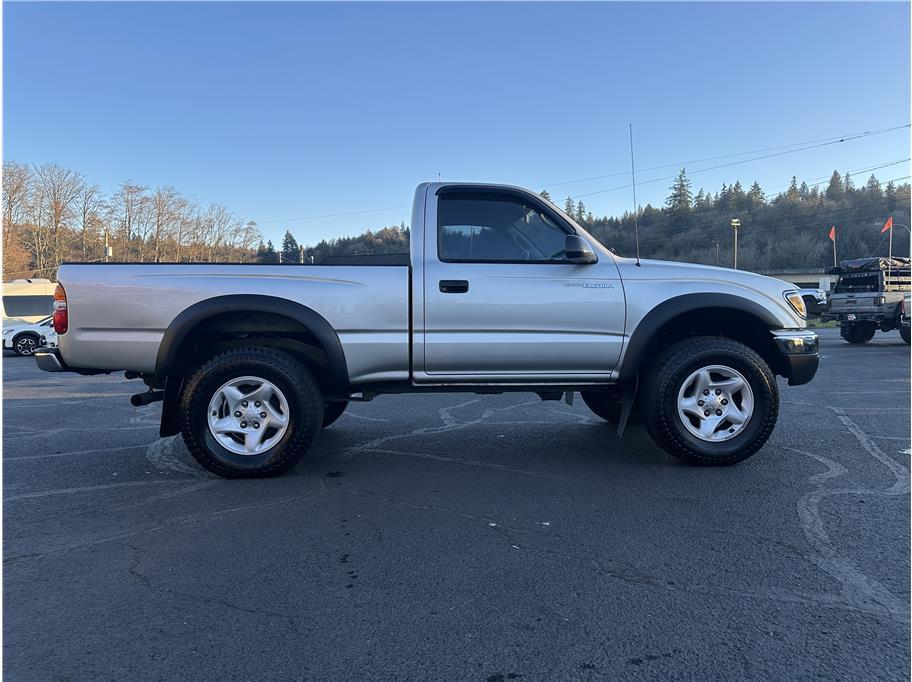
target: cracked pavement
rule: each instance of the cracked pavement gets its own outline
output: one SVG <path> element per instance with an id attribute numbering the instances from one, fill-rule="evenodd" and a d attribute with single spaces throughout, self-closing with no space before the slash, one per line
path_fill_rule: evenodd
<path id="1" fill-rule="evenodd" d="M 821 369 L 811 385 L 782 388 L 781 419 L 767 446 L 735 468 L 701 469 L 680 465 L 656 448 L 639 426 L 620 439 L 582 403 L 542 402 L 530 394 L 382 396 L 370 403 L 355 403 L 293 471 L 277 480 L 227 481 L 212 477 L 194 464 L 179 438 L 157 439 L 160 404 L 134 409 L 127 399 L 143 387 L 120 376 L 98 377 L 41 373 L 29 358 L 4 357 L 4 672 L 14 680 L 98 679 L 447 680 L 731 679 L 780 678 L 909 679 L 909 574 L 910 353 L 895 331 L 864 346 L 844 344 L 835 330 L 822 330 Z"/>

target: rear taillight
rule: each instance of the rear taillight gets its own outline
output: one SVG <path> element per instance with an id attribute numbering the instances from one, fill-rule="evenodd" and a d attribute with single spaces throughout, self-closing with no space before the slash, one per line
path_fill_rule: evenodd
<path id="1" fill-rule="evenodd" d="M 66 293 L 62 285 L 58 284 L 54 293 L 53 322 L 54 329 L 57 334 L 65 334 L 68 329 L 68 315 Z"/>

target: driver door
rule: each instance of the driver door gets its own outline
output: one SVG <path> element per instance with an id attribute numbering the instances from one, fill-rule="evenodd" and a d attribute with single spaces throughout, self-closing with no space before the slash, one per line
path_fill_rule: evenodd
<path id="1" fill-rule="evenodd" d="M 536 380 L 545 382 L 605 380 L 615 368 L 622 348 L 624 325 L 624 297 L 617 268 L 610 253 L 593 245 L 600 260 L 593 264 L 573 264 L 562 257 L 566 237 L 577 229 L 536 196 L 508 190 L 493 192 L 455 186 L 442 188 L 426 217 L 424 292 L 424 378 L 415 373 L 418 381 L 450 382 Z"/>

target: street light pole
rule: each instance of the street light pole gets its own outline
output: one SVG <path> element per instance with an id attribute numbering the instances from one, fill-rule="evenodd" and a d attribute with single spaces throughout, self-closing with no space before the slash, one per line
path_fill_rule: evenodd
<path id="1" fill-rule="evenodd" d="M 738 268 L 737 258 L 738 260 L 738 229 L 740 226 L 740 219 L 735 218 L 731 220 L 731 225 L 734 230 L 734 269 Z"/>

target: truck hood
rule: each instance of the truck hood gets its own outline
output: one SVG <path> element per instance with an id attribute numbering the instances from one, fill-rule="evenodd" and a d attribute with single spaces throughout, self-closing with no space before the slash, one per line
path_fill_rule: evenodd
<path id="1" fill-rule="evenodd" d="M 634 259 L 615 257 L 622 279 L 626 281 L 664 281 L 672 288 L 731 293 L 764 303 L 792 321 L 794 327 L 806 327 L 806 321 L 793 310 L 782 295 L 786 292 L 798 290 L 793 284 L 774 278 L 736 269 L 687 263 L 642 259 L 638 267 Z"/>

